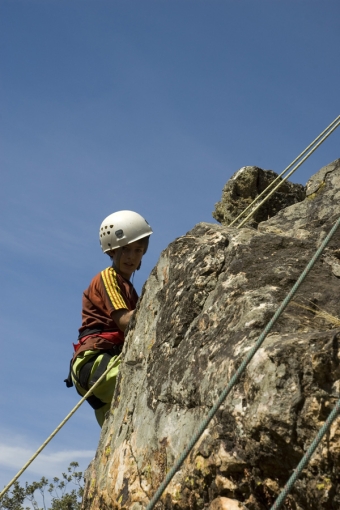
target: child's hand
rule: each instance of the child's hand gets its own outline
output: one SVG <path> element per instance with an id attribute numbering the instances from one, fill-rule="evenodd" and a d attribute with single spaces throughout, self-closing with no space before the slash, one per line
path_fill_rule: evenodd
<path id="1" fill-rule="evenodd" d="M 112 319 L 113 319 L 120 330 L 124 332 L 127 327 L 132 316 L 135 310 L 129 311 L 126 309 L 121 309 L 119 310 L 113 311 L 111 314 Z"/>

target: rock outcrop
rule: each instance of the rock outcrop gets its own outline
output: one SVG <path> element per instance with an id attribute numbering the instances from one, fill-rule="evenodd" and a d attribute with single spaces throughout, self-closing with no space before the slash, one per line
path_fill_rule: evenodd
<path id="1" fill-rule="evenodd" d="M 309 180 L 306 186 L 306 199 L 299 205 L 297 209 L 289 207 L 281 211 L 274 217 L 258 226 L 260 232 L 271 232 L 280 235 L 286 235 L 304 239 L 316 238 L 319 242 L 330 229 L 332 225 L 339 215 L 340 191 L 339 173 L 340 165 L 340 159 L 339 159 L 324 167 Z"/>
<path id="2" fill-rule="evenodd" d="M 254 228 L 237 228 L 205 223 L 199 224 L 184 236 L 177 239 L 164 251 L 146 283 L 127 337 L 119 379 L 110 414 L 105 423 L 96 456 L 87 472 L 83 509 L 88 510 L 143 510 L 207 413 L 314 253 L 316 245 L 340 213 L 340 159 L 314 175 L 307 185 L 307 199 L 283 210 L 276 216 Z M 167 510 L 234 509 L 262 510 L 269 509 L 338 399 L 340 390 L 340 280 L 340 232 L 338 232 L 247 368 L 244 375 L 228 397 L 155 508 Z M 340 418 L 338 418 L 298 480 L 284 508 L 300 510 L 340 509 Z"/>
<path id="3" fill-rule="evenodd" d="M 215 209 L 212 216 L 222 225 L 227 226 L 263 192 L 279 175 L 270 169 L 266 171 L 254 166 L 247 166 L 238 170 L 230 179 L 223 188 L 221 201 L 215 204 Z M 301 201 L 305 198 L 305 190 L 304 186 L 287 181 L 285 181 L 275 193 L 254 213 L 253 217 L 249 220 L 248 225 L 256 228 L 259 223 L 268 219 L 275 215 L 281 210 L 289 206 Z M 256 207 L 260 204 L 260 200 L 255 206 Z"/>

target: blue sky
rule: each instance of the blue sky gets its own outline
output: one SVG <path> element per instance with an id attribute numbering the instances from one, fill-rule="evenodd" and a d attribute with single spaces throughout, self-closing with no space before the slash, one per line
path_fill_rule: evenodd
<path id="1" fill-rule="evenodd" d="M 145 216 L 155 231 L 141 270 L 134 278 L 139 292 L 164 247 L 201 221 L 215 222 L 210 215 L 226 181 L 240 166 L 255 165 L 280 172 L 340 113 L 339 96 L 340 3 L 335 0 L 0 0 L 0 51 L 1 199 L 0 242 L 1 297 L 0 488 L 7 483 L 79 400 L 75 391 L 63 385 L 80 321 L 82 292 L 94 275 L 109 264 L 99 247 L 98 228 L 105 216 L 119 209 L 133 209 Z M 100 431 L 90 407 L 85 403 L 22 477 L 22 481 L 57 476 L 75 459 L 85 469 L 97 446 Z M 339 128 L 299 170 L 292 180 L 304 184 L 319 168 L 340 157 L 340 132 Z"/>

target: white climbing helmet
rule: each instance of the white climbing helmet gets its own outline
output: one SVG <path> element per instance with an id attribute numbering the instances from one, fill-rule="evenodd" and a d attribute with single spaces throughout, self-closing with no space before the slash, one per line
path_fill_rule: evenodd
<path id="1" fill-rule="evenodd" d="M 126 245 L 146 237 L 150 236 L 153 232 L 149 224 L 142 216 L 135 212 L 127 210 L 123 210 L 114 213 L 106 217 L 101 224 L 99 232 L 99 239 L 103 252 L 106 253 L 110 251 Z"/>

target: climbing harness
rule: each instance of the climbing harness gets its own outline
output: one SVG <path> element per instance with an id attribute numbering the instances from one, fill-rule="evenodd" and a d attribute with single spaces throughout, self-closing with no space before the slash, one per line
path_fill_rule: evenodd
<path id="1" fill-rule="evenodd" d="M 219 408 L 231 391 L 262 344 L 266 337 L 285 309 L 319 258 L 340 225 L 340 217 L 323 241 L 291 290 L 281 304 L 233 376 L 209 412 L 207 416 L 201 423 L 185 450 L 168 473 L 151 500 L 145 510 L 152 510 L 163 494 L 166 488 L 189 454 L 217 412 Z M 86 400 L 96 409 L 100 408 L 102 403 L 99 399 L 95 400 L 93 392 L 113 367 L 107 365 L 112 357 L 109 353 L 109 359 L 105 352 L 102 361 L 90 381 L 88 391 L 15 476 L 0 493 L 0 500 L 16 481 L 85 401 Z M 240 228 L 256 211 L 278 188 L 323 142 L 340 124 L 340 115 L 276 178 L 230 225 L 232 225 L 253 207 L 254 203 L 258 201 L 302 156 L 307 154 L 298 164 L 242 222 L 236 228 Z M 296 480 L 314 452 L 323 437 L 340 411 L 340 398 L 335 407 L 304 456 L 282 492 L 270 510 L 278 510 L 281 506 Z M 79 376 L 73 377 L 83 387 L 88 387 L 87 383 L 96 355 L 81 368 Z M 68 386 L 73 384 L 70 375 L 65 381 Z M 121 353 L 117 357 L 117 361 L 121 358 Z M 306 154 L 311 147 L 313 147 L 310 152 Z"/>
<path id="2" fill-rule="evenodd" d="M 168 473 L 153 497 L 150 501 L 145 510 L 152 510 L 161 497 L 165 490 L 176 473 L 180 468 L 187 457 L 215 415 L 221 405 L 231 391 L 262 344 L 266 337 L 285 309 L 319 258 L 340 225 L 340 216 L 309 262 L 306 267 L 273 316 L 261 334 L 253 347 L 252 347 L 224 390 L 223 390 L 218 399 L 209 412 L 207 416 L 201 423 L 193 437 L 179 458 L 175 463 L 173 467 Z"/>
<path id="3" fill-rule="evenodd" d="M 102 381 L 111 369 L 113 367 L 108 367 L 104 373 L 100 376 L 94 384 L 84 396 L 76 405 L 58 426 L 39 448 L 15 476 L 4 489 L 0 492 L 0 500 L 11 487 L 15 482 L 41 452 L 60 430 L 78 409 L 88 398 L 96 388 Z M 117 360 L 121 358 L 121 353 L 117 358 Z"/>
<path id="4" fill-rule="evenodd" d="M 232 226 L 251 209 L 251 211 L 248 215 L 236 228 L 242 227 L 255 213 L 278 189 L 308 158 L 326 139 L 340 124 L 340 115 L 304 150 L 289 166 L 288 166 L 271 182 L 263 192 L 254 199 L 252 203 L 243 210 L 228 226 Z M 304 155 L 306 156 L 280 181 L 281 177 Z M 253 209 L 252 209 L 256 202 L 258 202 L 271 188 L 270 193 Z M 279 180 L 279 183 L 272 189 L 272 188 Z M 309 153 L 308 151 L 312 147 Z"/>
<path id="5" fill-rule="evenodd" d="M 72 378 L 77 382 L 80 387 L 87 391 L 91 388 L 107 369 L 109 363 L 111 359 L 122 351 L 123 344 L 114 346 L 115 350 L 114 353 L 112 348 L 110 351 L 101 351 L 97 352 L 92 356 L 86 362 L 80 369 L 78 376 L 74 371 L 72 365 L 72 359 L 70 365 L 70 373 L 67 379 L 65 380 L 67 387 L 73 386 Z M 91 394 L 86 400 L 95 411 L 106 405 L 107 403 L 102 401 L 96 395 Z M 102 354 L 102 358 L 95 372 L 89 381 L 93 366 L 96 360 Z M 81 396 L 82 395 L 76 386 L 77 393 Z"/>

